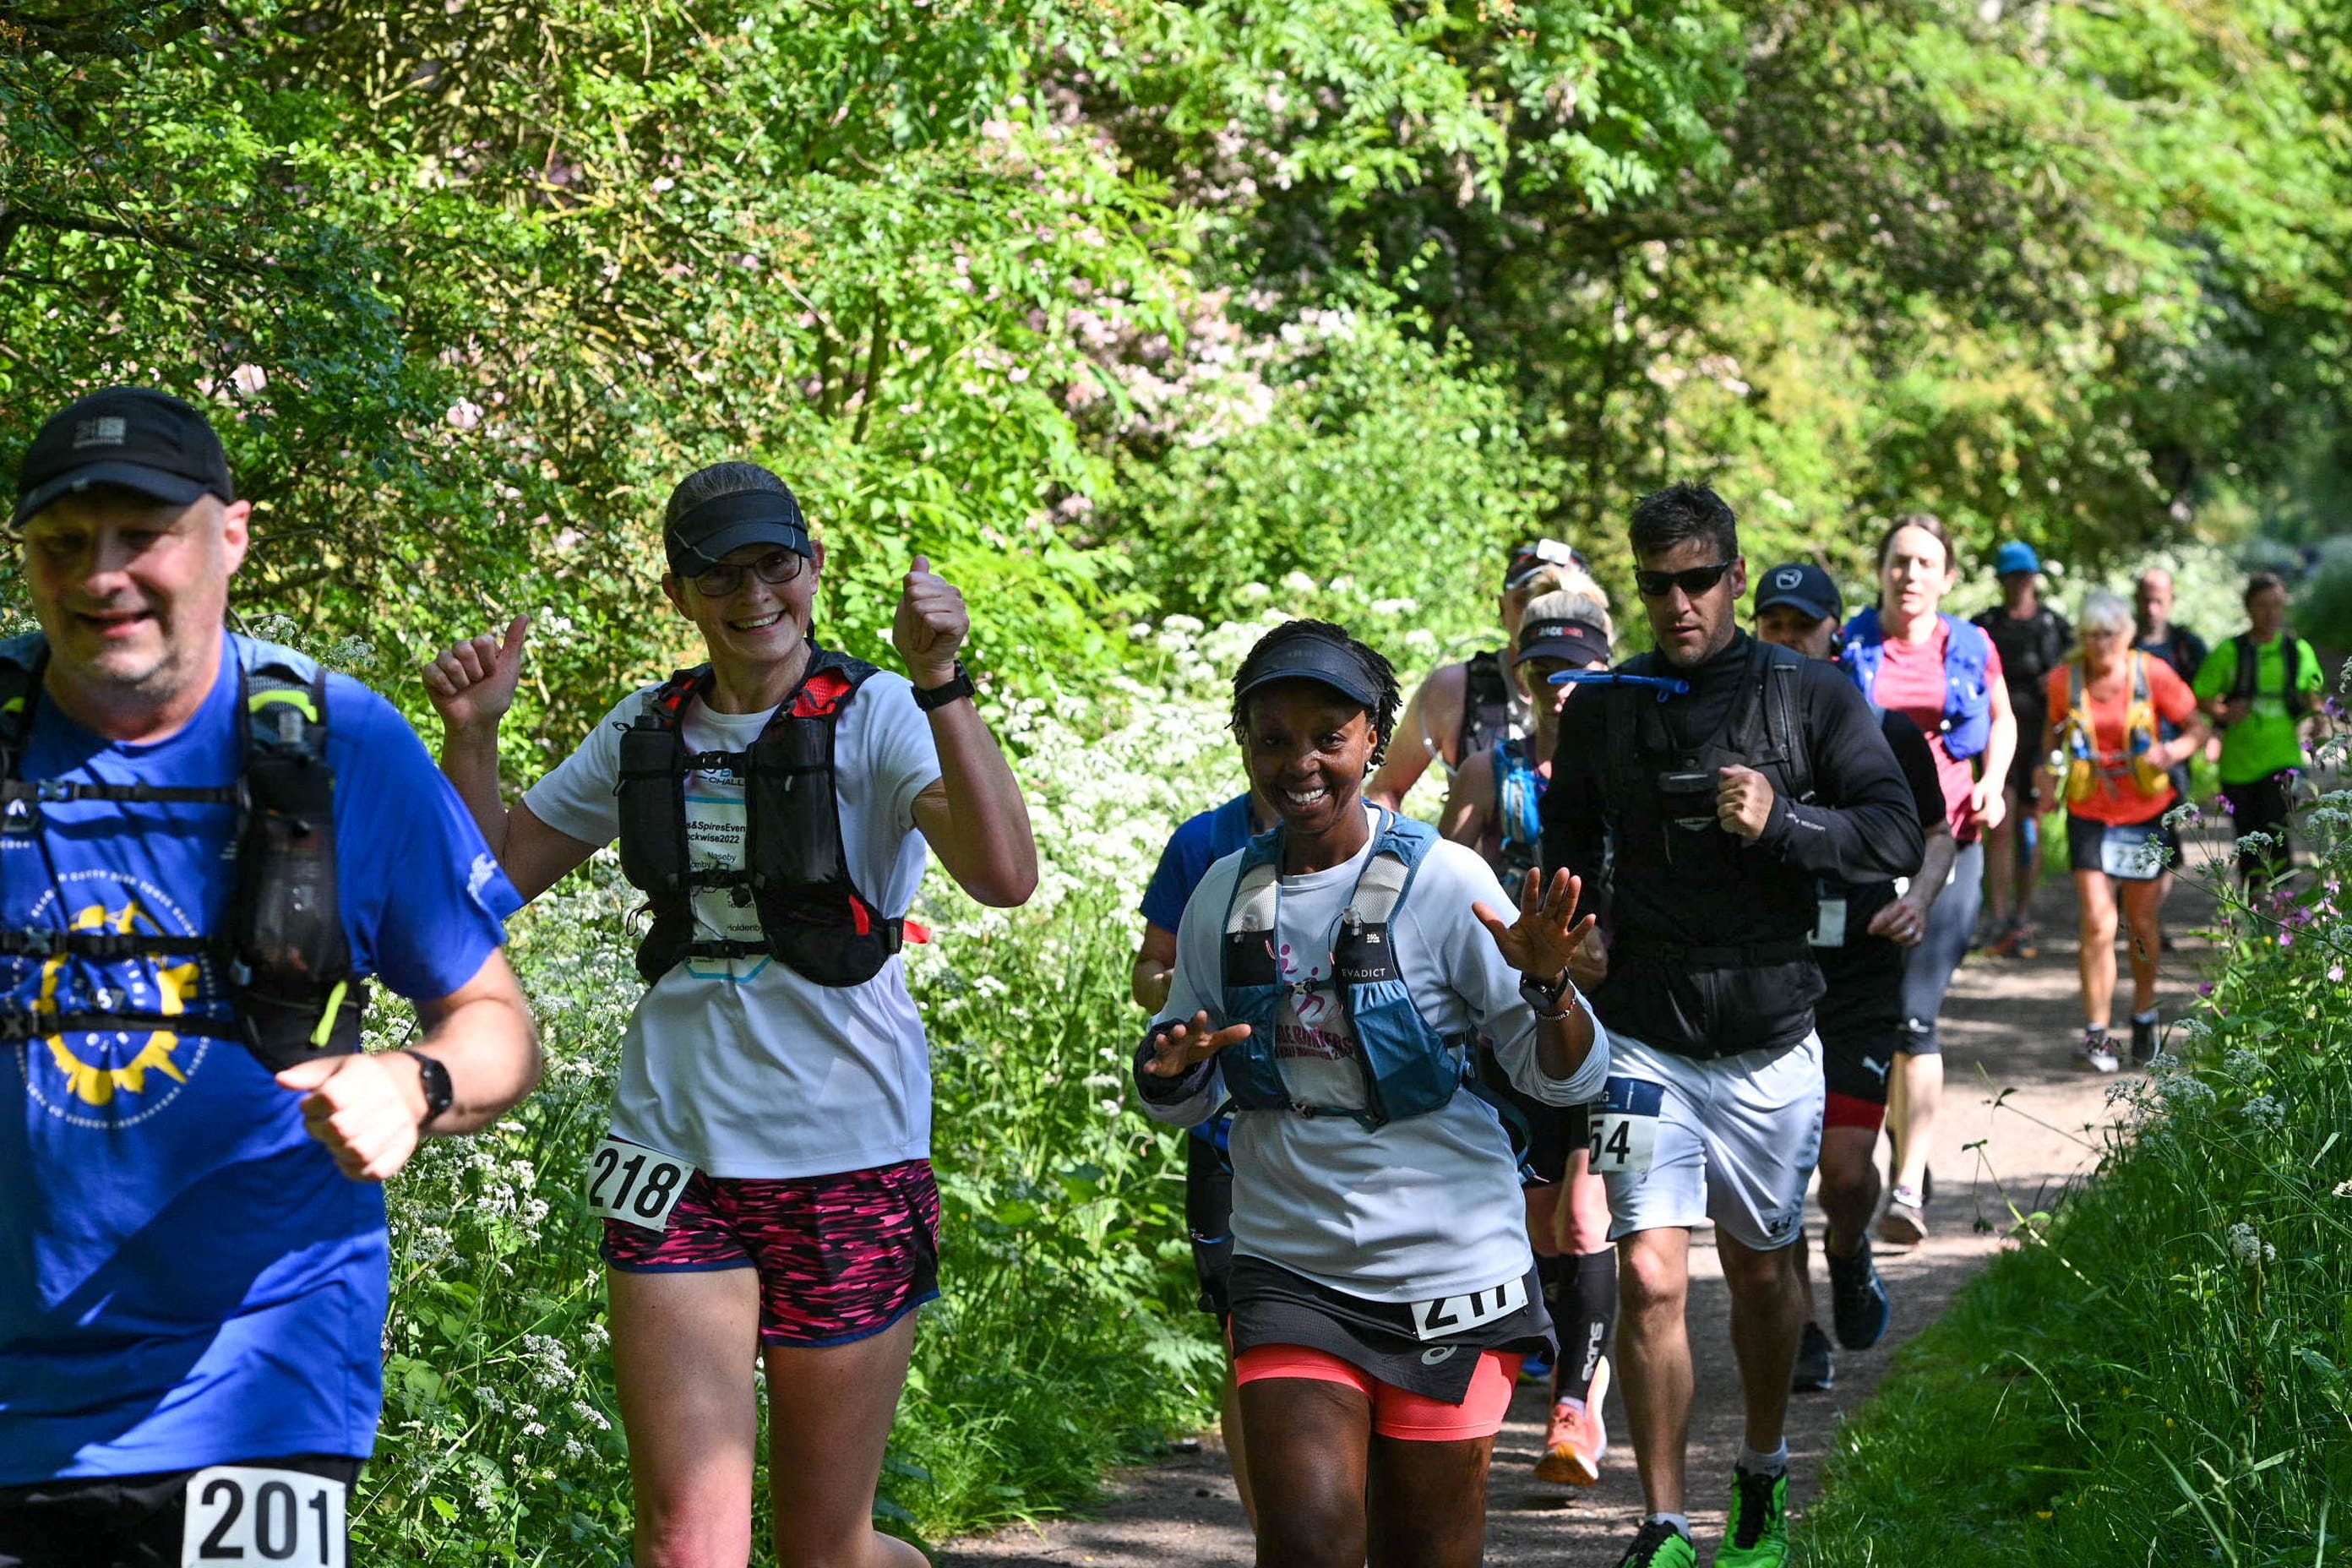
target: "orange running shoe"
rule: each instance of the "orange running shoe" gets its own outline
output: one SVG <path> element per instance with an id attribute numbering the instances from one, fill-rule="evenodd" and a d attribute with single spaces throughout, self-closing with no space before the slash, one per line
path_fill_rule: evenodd
<path id="1" fill-rule="evenodd" d="M 1608 1360 L 1601 1359 L 1584 1405 L 1563 1400 L 1554 1405 L 1547 1433 L 1544 1453 L 1534 1467 L 1538 1479 L 1553 1484 L 1587 1487 L 1596 1484 L 1600 1477 L 1600 1462 L 1609 1447 L 1605 1427 L 1600 1413 L 1610 1373 Z"/>

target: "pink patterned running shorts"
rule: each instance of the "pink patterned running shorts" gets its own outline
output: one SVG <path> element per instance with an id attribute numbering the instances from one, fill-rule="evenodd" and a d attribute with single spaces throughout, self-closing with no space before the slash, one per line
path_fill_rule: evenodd
<path id="1" fill-rule="evenodd" d="M 769 1344 L 824 1346 L 850 1342 L 884 1331 L 917 1307 L 938 1298 L 937 1265 L 941 1208 L 930 1163 L 918 1160 L 872 1169 L 782 1180 L 716 1179 L 698 1171 L 689 1179 L 664 1230 L 658 1233 L 607 1218 L 601 1252 L 605 1264 L 617 1270 L 646 1273 L 755 1268 L 761 1291 L 761 1340 Z"/>

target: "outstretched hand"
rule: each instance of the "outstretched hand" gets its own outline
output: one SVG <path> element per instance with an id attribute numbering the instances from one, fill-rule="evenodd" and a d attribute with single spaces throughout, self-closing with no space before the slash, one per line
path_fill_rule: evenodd
<path id="1" fill-rule="evenodd" d="M 424 668 L 422 679 L 433 705 L 450 731 L 494 728 L 510 707 L 518 686 L 521 658 L 530 627 L 529 615 L 517 615 L 500 638 L 486 633 L 453 645 Z"/>
<path id="2" fill-rule="evenodd" d="M 1252 1031 L 1248 1024 L 1234 1024 L 1213 1031 L 1205 1009 L 1196 1013 L 1191 1023 L 1172 1022 L 1155 1034 L 1151 1041 L 1153 1058 L 1144 1064 L 1144 1070 L 1155 1077 L 1178 1078 L 1224 1048 L 1248 1037 Z"/>
<path id="3" fill-rule="evenodd" d="M 1530 868 L 1522 886 L 1517 921 L 1507 926 L 1498 912 L 1483 901 L 1474 905 L 1473 913 L 1490 933 L 1506 962 L 1528 979 L 1549 984 L 1567 970 L 1597 926 L 1597 916 L 1576 917 L 1581 892 L 1581 879 L 1563 868 L 1554 873 L 1548 885 L 1539 870 Z"/>

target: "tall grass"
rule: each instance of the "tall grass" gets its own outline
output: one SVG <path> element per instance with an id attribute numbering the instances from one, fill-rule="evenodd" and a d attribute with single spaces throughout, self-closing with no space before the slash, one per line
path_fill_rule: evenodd
<path id="1" fill-rule="evenodd" d="M 1807 1563 L 1967 1568 L 2131 1568 L 2187 1563 L 2284 1568 L 2352 1561 L 2352 1019 L 2345 980 L 2352 952 L 2343 887 L 2352 877 L 2352 792 L 2325 795 L 2303 820 L 2327 842 L 2299 897 L 2229 913 L 2230 957 L 2200 1014 L 2147 1079 L 2121 1086 L 2130 1110 L 2094 1182 L 2050 1215 L 2023 1216 L 2016 1244 L 1964 1290 L 1947 1317 L 1907 1347 L 1877 1398 L 1845 1432 L 1801 1535 Z"/>

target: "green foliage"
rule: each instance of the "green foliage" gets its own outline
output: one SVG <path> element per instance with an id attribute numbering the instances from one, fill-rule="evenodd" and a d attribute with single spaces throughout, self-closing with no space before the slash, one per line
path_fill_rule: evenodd
<path id="1" fill-rule="evenodd" d="M 1900 1353 L 1897 1373 L 1846 1431 L 1804 1529 L 1807 1560 L 1851 1565 L 1937 1562 L 1965 1568 L 2136 1568 L 2147 1562 L 2213 1561 L 2250 1567 L 2339 1562 L 2352 1464 L 2352 1032 L 2341 1005 L 2352 938 L 2341 900 L 2352 860 L 2352 791 L 2320 798 L 2303 820 L 2327 847 L 2303 897 L 2231 914 L 2232 954 L 2206 1009 L 2175 1034 L 2188 1054 L 2161 1059 L 2094 1184 L 2054 1214 L 2023 1216 L 2018 1244 L 1965 1289 L 1948 1314 Z"/>

